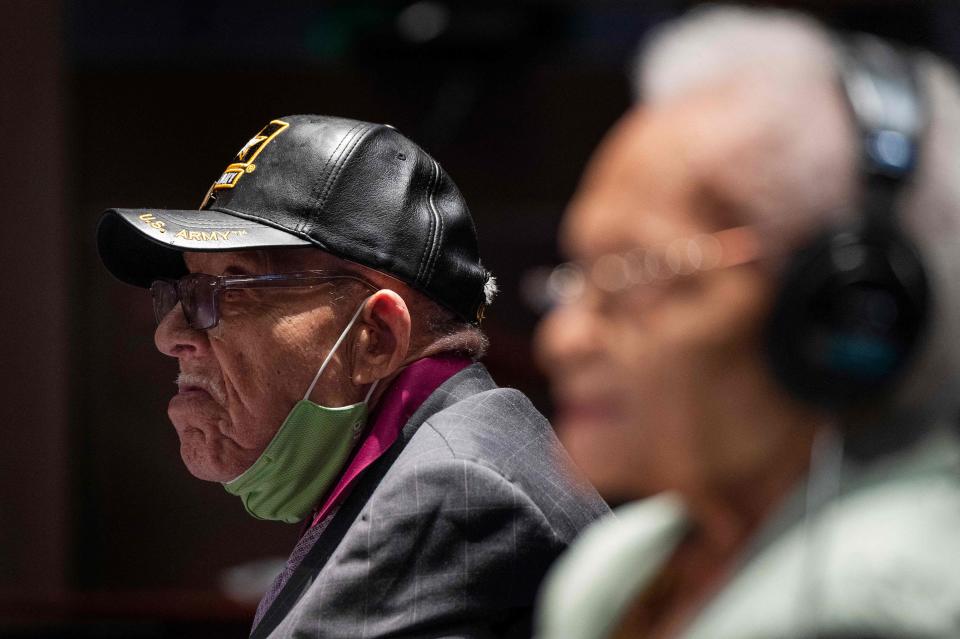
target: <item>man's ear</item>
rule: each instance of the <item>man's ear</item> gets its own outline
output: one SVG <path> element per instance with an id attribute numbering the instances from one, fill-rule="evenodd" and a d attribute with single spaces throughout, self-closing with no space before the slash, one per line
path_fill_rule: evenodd
<path id="1" fill-rule="evenodd" d="M 388 289 L 381 289 L 368 298 L 359 319 L 360 326 L 355 343 L 355 364 L 353 372 L 353 381 L 357 384 L 367 384 L 391 375 L 402 366 L 408 353 L 411 336 L 411 319 L 409 311 L 402 297 L 397 293 Z"/>

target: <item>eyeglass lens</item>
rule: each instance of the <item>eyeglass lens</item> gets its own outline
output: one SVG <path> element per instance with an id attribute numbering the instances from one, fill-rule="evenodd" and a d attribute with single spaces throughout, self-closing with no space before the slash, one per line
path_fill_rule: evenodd
<path id="1" fill-rule="evenodd" d="M 158 324 L 181 302 L 185 317 L 192 328 L 199 330 L 210 328 L 216 325 L 218 320 L 216 297 L 216 278 L 203 274 L 189 274 L 178 281 L 158 280 L 151 285 L 155 318 Z"/>
<path id="2" fill-rule="evenodd" d="M 175 282 L 163 280 L 157 280 L 152 283 L 150 288 L 152 296 L 155 319 L 158 325 L 162 322 L 163 318 L 176 306 L 179 298 L 177 291 Z"/>

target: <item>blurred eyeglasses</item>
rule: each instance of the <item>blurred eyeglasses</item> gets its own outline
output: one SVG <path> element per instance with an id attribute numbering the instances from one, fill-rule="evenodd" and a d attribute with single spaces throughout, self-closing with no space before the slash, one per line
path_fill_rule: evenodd
<path id="1" fill-rule="evenodd" d="M 158 325 L 180 302 L 185 317 L 190 327 L 196 330 L 203 330 L 215 327 L 220 321 L 219 297 L 223 291 L 235 289 L 312 287 L 329 283 L 336 280 L 353 280 L 373 289 L 378 288 L 360 277 L 327 271 L 316 270 L 281 274 L 216 276 L 202 273 L 191 273 L 177 280 L 161 279 L 152 282 L 151 289 L 155 318 Z"/>
<path id="2" fill-rule="evenodd" d="M 552 267 L 540 267 L 527 271 L 521 283 L 521 293 L 532 310 L 543 314 L 558 306 L 569 305 L 580 301 L 593 290 L 608 298 L 633 290 L 643 289 L 652 290 L 676 279 L 707 271 L 729 268 L 755 261 L 760 254 L 755 227 L 739 226 L 712 233 L 677 239 L 663 247 L 647 249 L 640 248 L 602 255 L 589 262 L 568 262 Z"/>

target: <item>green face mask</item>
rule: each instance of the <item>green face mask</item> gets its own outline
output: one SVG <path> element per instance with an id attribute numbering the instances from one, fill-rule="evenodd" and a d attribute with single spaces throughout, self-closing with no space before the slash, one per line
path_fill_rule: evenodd
<path id="1" fill-rule="evenodd" d="M 235 479 L 223 484 L 227 492 L 240 497 L 248 513 L 257 518 L 295 523 L 303 519 L 333 484 L 342 470 L 350 453 L 360 436 L 367 418 L 367 403 L 376 385 L 375 381 L 362 402 L 344 407 L 332 408 L 318 405 L 308 399 L 332 357 L 352 327 L 366 303 L 366 299 L 361 304 L 325 359 L 302 400 L 295 405 L 265 450 L 252 466 Z"/>

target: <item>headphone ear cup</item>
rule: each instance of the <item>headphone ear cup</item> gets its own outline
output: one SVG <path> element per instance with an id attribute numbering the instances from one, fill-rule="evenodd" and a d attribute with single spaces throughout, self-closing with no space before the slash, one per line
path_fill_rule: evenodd
<path id="1" fill-rule="evenodd" d="M 893 230 L 864 234 L 861 228 L 827 232 L 795 255 L 787 266 L 771 313 L 766 336 L 768 357 L 775 375 L 789 391 L 801 400 L 831 409 L 842 409 L 877 397 L 895 381 L 917 349 L 927 318 L 929 289 L 919 253 L 902 234 Z"/>

